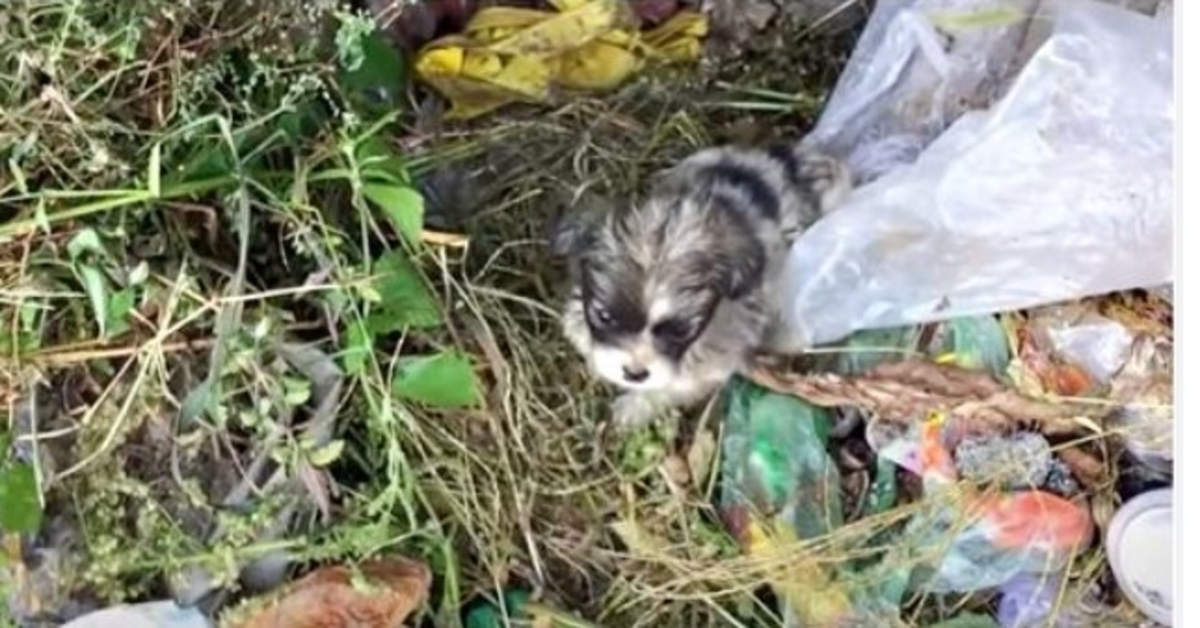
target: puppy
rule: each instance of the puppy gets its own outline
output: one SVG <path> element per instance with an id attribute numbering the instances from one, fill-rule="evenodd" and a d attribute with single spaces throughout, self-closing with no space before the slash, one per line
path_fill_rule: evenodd
<path id="1" fill-rule="evenodd" d="M 645 201 L 606 212 L 596 208 L 564 214 L 551 229 L 551 250 L 567 259 L 571 286 L 562 313 L 563 332 L 594 373 L 623 390 L 613 403 L 613 419 L 626 430 L 640 427 L 669 409 L 686 407 L 706 399 L 761 351 L 788 352 L 788 347 L 773 346 L 779 310 L 777 283 L 790 245 L 802 231 L 839 203 L 851 187 L 849 174 L 843 163 L 798 145 L 758 149 L 727 146 L 702 150 L 656 177 Z"/>

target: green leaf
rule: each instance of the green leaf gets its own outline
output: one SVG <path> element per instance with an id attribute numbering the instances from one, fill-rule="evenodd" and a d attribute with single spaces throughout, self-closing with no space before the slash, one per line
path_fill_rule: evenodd
<path id="1" fill-rule="evenodd" d="M 213 380 L 206 379 L 187 393 L 181 405 L 180 412 L 180 418 L 185 423 L 189 423 L 198 419 L 209 412 L 216 404 L 214 404 L 215 397 Z"/>
<path id="2" fill-rule="evenodd" d="M 372 350 L 374 337 L 367 325 L 363 322 L 353 321 L 349 323 L 344 336 L 344 345 L 341 356 L 343 367 L 347 374 L 352 376 L 362 374 L 365 370 L 367 360 Z"/>
<path id="3" fill-rule="evenodd" d="M 97 231 L 89 227 L 78 232 L 67 244 L 67 249 L 69 257 L 73 260 L 78 260 L 86 253 L 91 252 L 102 256 L 106 253 L 101 240 Z"/>
<path id="4" fill-rule="evenodd" d="M 368 184 L 363 187 L 364 196 L 382 209 L 395 230 L 399 234 L 412 246 L 416 246 L 420 243 L 425 209 L 424 200 L 421 194 L 411 187 L 379 184 Z"/>
<path id="5" fill-rule="evenodd" d="M 309 453 L 308 459 L 311 464 L 316 467 L 325 467 L 337 460 L 342 453 L 345 447 L 345 441 L 341 440 L 333 440 L 325 445 L 315 449 Z"/>
<path id="6" fill-rule="evenodd" d="M 312 389 L 312 384 L 309 380 L 302 378 L 286 376 L 280 379 L 284 390 L 284 402 L 289 406 L 294 407 L 298 407 L 308 402 L 311 397 Z"/>
<path id="7" fill-rule="evenodd" d="M 109 314 L 109 305 L 107 281 L 106 277 L 98 268 L 88 265 L 82 265 L 77 268 L 77 272 L 90 301 L 100 336 L 107 336 Z"/>
<path id="8" fill-rule="evenodd" d="M 377 276 L 374 287 L 381 297 L 379 310 L 371 314 L 367 322 L 369 330 L 374 334 L 388 333 L 409 327 L 422 328 L 436 327 L 442 323 L 441 313 L 433 296 L 426 285 L 420 273 L 403 252 L 394 250 L 380 256 L 375 265 L 374 271 Z"/>
<path id="9" fill-rule="evenodd" d="M 376 132 L 355 140 L 354 149 L 354 157 L 357 162 L 362 173 L 364 182 L 380 181 L 397 185 L 411 185 L 411 178 L 409 174 L 407 160 L 397 153 L 381 132 Z"/>
<path id="10" fill-rule="evenodd" d="M 221 145 L 209 144 L 202 144 L 193 154 L 182 160 L 182 164 L 177 171 L 171 172 L 167 179 L 171 185 L 179 185 L 187 182 L 211 179 L 216 179 L 230 176 L 235 170 L 232 157 L 227 148 Z"/>
<path id="11" fill-rule="evenodd" d="M 436 354 L 402 359 L 398 365 L 392 389 L 401 398 L 437 407 L 448 408 L 472 406 L 480 400 L 480 387 L 471 362 L 469 358 L 457 352 L 444 352 Z"/>
<path id="12" fill-rule="evenodd" d="M 399 105 L 407 79 L 404 61 L 399 51 L 388 40 L 386 35 L 379 30 L 365 35 L 361 38 L 362 56 L 361 61 L 352 69 L 341 68 L 340 81 L 344 93 L 349 95 L 361 105 L 369 109 L 385 110 Z"/>
<path id="13" fill-rule="evenodd" d="M 329 120 L 329 115 L 321 101 L 314 97 L 308 97 L 296 103 L 295 110 L 281 115 L 278 120 L 278 127 L 291 142 L 313 138 Z"/>
<path id="14" fill-rule="evenodd" d="M 29 464 L 16 463 L 0 468 L 0 528 L 10 532 L 29 534 L 37 531 L 41 527 L 42 513 L 35 471 Z"/>
<path id="15" fill-rule="evenodd" d="M 130 329 L 129 316 L 136 306 L 136 295 L 134 289 L 124 289 L 113 293 L 107 304 L 106 322 L 111 335 L 120 335 Z"/>

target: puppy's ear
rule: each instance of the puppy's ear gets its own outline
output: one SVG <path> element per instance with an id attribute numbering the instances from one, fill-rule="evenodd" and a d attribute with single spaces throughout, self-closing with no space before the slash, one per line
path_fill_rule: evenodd
<path id="1" fill-rule="evenodd" d="M 716 251 L 714 271 L 717 289 L 727 299 L 735 300 L 746 296 L 762 282 L 767 263 L 767 255 L 762 245 L 747 226 L 738 220 L 722 220 L 715 244 Z"/>
<path id="2" fill-rule="evenodd" d="M 746 239 L 733 248 L 725 251 L 719 256 L 717 266 L 718 288 L 725 298 L 733 300 L 743 298 L 761 283 L 765 271 L 766 256 L 761 246 L 751 239 Z"/>
<path id="3" fill-rule="evenodd" d="M 583 248 L 583 244 L 589 235 L 592 226 L 586 218 L 571 210 L 564 210 L 550 220 L 546 235 L 552 254 L 561 257 L 567 257 L 575 255 Z"/>
<path id="4" fill-rule="evenodd" d="M 566 257 L 577 255 L 585 248 L 603 219 L 608 208 L 607 203 L 589 195 L 579 200 L 571 206 L 564 206 L 547 224 L 546 236 L 553 254 L 557 256 Z"/>

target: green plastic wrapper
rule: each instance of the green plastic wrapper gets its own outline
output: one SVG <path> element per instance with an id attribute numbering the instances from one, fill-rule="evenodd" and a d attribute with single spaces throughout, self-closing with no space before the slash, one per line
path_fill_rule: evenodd
<path id="1" fill-rule="evenodd" d="M 820 560 L 820 549 L 797 548 L 791 541 L 819 541 L 844 525 L 839 471 L 827 451 L 831 414 L 796 397 L 773 393 L 739 378 L 727 387 L 719 509 L 725 522 L 746 553 L 761 557 L 788 551 L 788 570 L 772 580 L 778 596 L 785 601 L 784 615 L 787 626 L 898 625 L 900 600 L 907 586 L 908 574 L 903 570 L 881 570 L 871 565 L 865 573 L 856 573 L 849 563 L 835 567 Z M 885 465 L 886 472 L 876 488 L 876 508 L 885 509 L 894 502 L 894 468 Z"/>
<path id="2" fill-rule="evenodd" d="M 934 356 L 953 354 L 957 364 L 965 368 L 984 369 L 996 377 L 1004 378 L 1011 359 L 1011 353 L 1006 332 L 996 316 L 959 317 L 927 326 L 919 326 L 859 331 L 838 345 L 846 352 L 840 354 L 833 369 L 844 374 L 860 374 L 882 363 L 896 361 L 919 354 Z M 929 338 L 928 346 L 921 347 L 922 336 L 928 334 Z"/>

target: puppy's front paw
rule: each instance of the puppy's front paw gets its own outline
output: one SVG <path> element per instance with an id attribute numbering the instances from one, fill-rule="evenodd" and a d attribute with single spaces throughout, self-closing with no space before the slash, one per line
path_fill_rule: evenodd
<path id="1" fill-rule="evenodd" d="M 670 410 L 654 396 L 643 393 L 622 393 L 612 401 L 611 408 L 613 421 L 619 430 L 623 432 L 634 431 L 651 423 Z"/>

